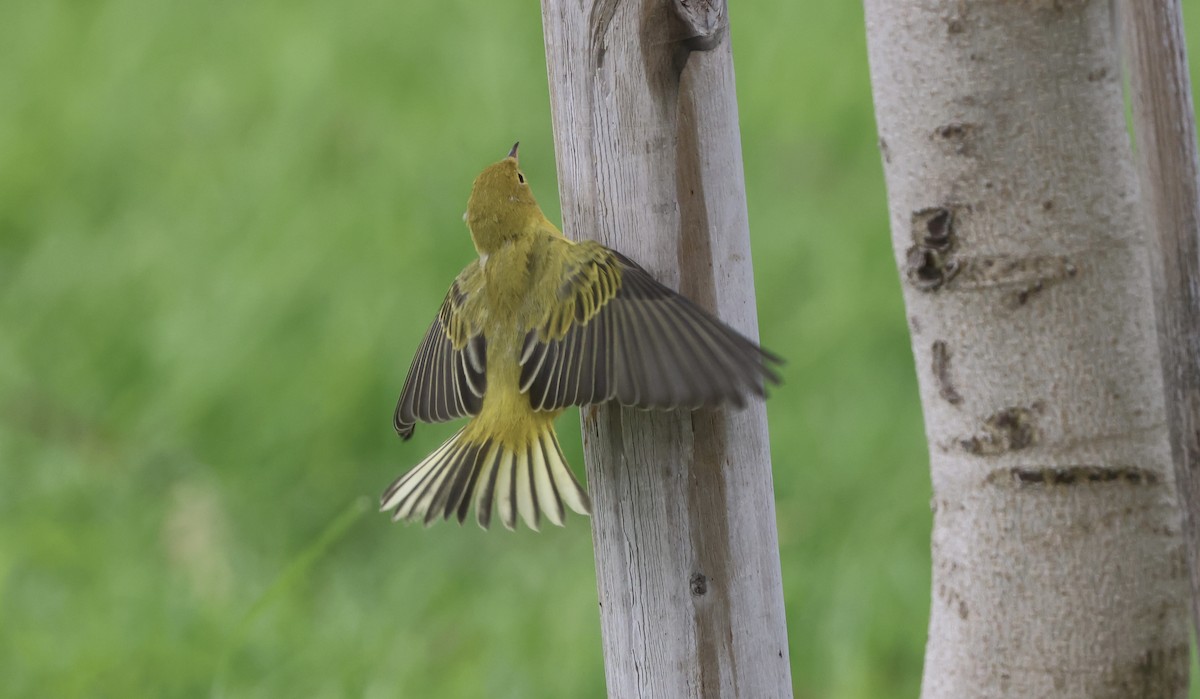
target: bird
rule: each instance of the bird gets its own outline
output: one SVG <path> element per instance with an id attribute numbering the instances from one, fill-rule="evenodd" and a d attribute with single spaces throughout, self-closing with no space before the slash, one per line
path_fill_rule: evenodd
<path id="1" fill-rule="evenodd" d="M 571 241 L 544 215 L 518 162 L 518 141 L 505 158 L 485 168 L 474 181 L 464 216 L 478 256 L 458 274 L 415 354 L 393 415 L 394 428 L 403 440 L 411 438 L 417 422 L 436 423 L 469 417 L 466 425 L 384 491 L 380 511 L 391 512 L 394 521 L 432 523 L 439 518 L 464 522 L 473 504 L 478 525 L 487 530 L 495 512 L 506 529 L 516 529 L 518 517 L 536 531 L 544 519 L 562 527 L 566 508 L 589 516 L 591 501 L 565 460 L 553 425 L 565 408 L 609 402 L 646 409 L 694 409 L 726 403 L 743 406 L 747 395 L 766 396 L 765 383 L 779 384 L 779 358 L 659 281 L 630 258 L 593 240 Z"/>

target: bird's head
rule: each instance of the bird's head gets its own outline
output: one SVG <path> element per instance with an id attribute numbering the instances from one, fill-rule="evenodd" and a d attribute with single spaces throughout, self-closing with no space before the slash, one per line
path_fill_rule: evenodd
<path id="1" fill-rule="evenodd" d="M 483 255 L 491 254 L 506 242 L 522 235 L 538 225 L 544 217 L 519 166 L 517 156 L 518 144 L 514 144 L 507 157 L 483 170 L 474 182 L 465 217 L 478 252 Z"/>

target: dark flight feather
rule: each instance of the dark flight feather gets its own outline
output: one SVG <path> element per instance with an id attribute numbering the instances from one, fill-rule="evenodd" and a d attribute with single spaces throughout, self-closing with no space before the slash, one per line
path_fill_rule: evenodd
<path id="1" fill-rule="evenodd" d="M 765 395 L 764 382 L 779 383 L 775 367 L 781 360 L 657 280 L 631 260 L 597 244 L 590 244 L 590 253 L 564 285 L 559 304 L 541 326 L 528 331 L 521 353 L 521 390 L 527 393 L 534 409 L 546 411 L 616 399 L 623 405 L 647 408 L 693 408 L 729 401 L 741 406 L 747 393 Z"/>
<path id="2" fill-rule="evenodd" d="M 412 436 L 416 422 L 441 422 L 478 414 L 487 385 L 486 372 L 487 341 L 482 333 L 468 325 L 461 310 L 469 295 L 463 288 L 480 283 L 477 265 L 471 265 L 455 281 L 416 353 L 394 413 L 394 428 L 404 440 Z"/>

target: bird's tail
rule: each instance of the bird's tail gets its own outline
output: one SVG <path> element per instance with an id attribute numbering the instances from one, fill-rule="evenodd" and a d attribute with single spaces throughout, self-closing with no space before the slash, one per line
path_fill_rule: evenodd
<path id="1" fill-rule="evenodd" d="M 474 433 L 474 423 L 469 423 L 415 467 L 392 483 L 382 495 L 381 511 L 394 510 L 393 520 L 420 521 L 428 525 L 440 517 L 447 520 L 453 513 L 461 524 L 474 501 L 477 521 L 485 530 L 489 527 L 494 505 L 505 528 L 514 529 L 518 513 L 530 528 L 538 530 L 542 514 L 556 525 L 563 525 L 564 503 L 577 513 L 590 514 L 590 499 L 565 461 L 551 422 L 546 420 L 515 444 Z"/>

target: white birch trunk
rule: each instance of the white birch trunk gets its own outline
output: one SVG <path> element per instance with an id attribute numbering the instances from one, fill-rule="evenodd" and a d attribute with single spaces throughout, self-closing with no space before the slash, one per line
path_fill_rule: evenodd
<path id="1" fill-rule="evenodd" d="M 1121 0 L 1123 24 L 1130 65 L 1130 78 L 1140 180 L 1155 252 L 1151 256 L 1166 395 L 1167 416 L 1170 422 L 1176 479 L 1188 551 L 1194 629 L 1200 632 L 1200 168 L 1180 1 Z"/>
<path id="2" fill-rule="evenodd" d="M 583 411 L 583 428 L 589 486 L 594 506 L 593 529 L 608 691 L 613 697 L 784 697 L 792 694 L 764 405 L 754 400 L 746 410 L 647 412 L 608 406 Z M 564 230 L 573 238 L 594 238 L 629 255 L 654 274 L 753 339 L 757 329 L 732 60 L 723 1 L 704 0 L 543 0 L 542 7 Z"/>
<path id="3" fill-rule="evenodd" d="M 1187 690 L 1186 574 L 1174 498 L 1142 214 L 1124 121 L 1114 20 L 1108 0 L 866 0 L 867 31 L 878 127 L 888 189 L 894 250 L 901 271 L 926 422 L 934 494 L 933 591 L 922 697 L 1177 697 Z"/>

